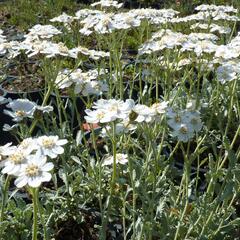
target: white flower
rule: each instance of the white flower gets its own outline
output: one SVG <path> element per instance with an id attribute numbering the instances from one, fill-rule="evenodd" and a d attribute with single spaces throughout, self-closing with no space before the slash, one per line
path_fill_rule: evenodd
<path id="1" fill-rule="evenodd" d="M 240 48 L 236 46 L 232 47 L 234 46 L 228 45 L 221 45 L 216 48 L 215 57 L 225 59 L 229 60 L 227 59 L 238 58 L 236 57 L 240 56 Z"/>
<path id="2" fill-rule="evenodd" d="M 221 5 L 217 5 L 211 4 L 212 5 L 204 4 L 203 4 L 198 6 L 195 9 L 195 10 L 200 11 L 219 11 L 223 12 L 236 13 L 239 11 L 232 6 Z"/>
<path id="3" fill-rule="evenodd" d="M 128 155 L 126 154 L 117 153 L 116 156 L 116 162 L 117 164 L 121 164 L 123 165 L 127 163 L 128 161 Z M 102 165 L 104 166 L 111 165 L 112 165 L 114 161 L 114 157 L 112 156 L 105 158 Z"/>
<path id="4" fill-rule="evenodd" d="M 2 172 L 3 174 L 7 173 L 9 175 L 18 175 L 21 170 L 22 165 L 26 163 L 27 161 L 27 157 L 30 153 L 30 150 L 26 150 L 18 149 L 16 148 L 14 152 L 11 152 L 4 162 L 4 169 L 3 167 Z"/>
<path id="5" fill-rule="evenodd" d="M 114 28 L 117 29 L 127 29 L 140 26 L 141 22 L 135 15 L 132 15 L 128 13 L 118 13 L 120 14 L 116 14 L 113 19 L 113 23 L 112 23 Z"/>
<path id="6" fill-rule="evenodd" d="M 87 116 L 84 117 L 87 122 L 90 123 L 108 123 L 116 120 L 117 118 L 113 112 L 108 112 L 104 110 L 99 109 L 95 110 L 91 111 L 93 110 L 86 109 L 85 111 L 87 115 Z"/>
<path id="7" fill-rule="evenodd" d="M 48 105 L 46 106 L 40 106 L 33 102 L 27 99 L 18 99 L 11 101 L 7 106 L 7 107 L 12 109 L 12 111 L 6 110 L 4 110 L 4 113 L 12 117 L 13 119 L 13 121 L 18 122 L 22 121 L 25 118 L 33 118 L 34 113 L 36 110 L 40 111 L 44 113 L 46 112 L 48 113 L 52 111 L 53 111 L 53 107 Z"/>
<path id="8" fill-rule="evenodd" d="M 2 146 L 0 146 L 0 167 L 2 167 L 4 163 L 3 160 L 4 160 L 7 158 L 5 157 L 15 152 L 17 148 L 16 146 L 11 146 L 12 143 L 8 143 Z"/>
<path id="9" fill-rule="evenodd" d="M 163 101 L 159 103 L 154 103 L 150 108 L 154 110 L 156 114 L 163 114 L 165 113 L 167 108 L 168 108 L 168 101 Z"/>
<path id="10" fill-rule="evenodd" d="M 58 22 L 63 23 L 65 27 L 69 30 L 70 30 L 70 24 L 74 21 L 74 17 L 71 16 L 66 14 L 66 13 L 63 12 L 62 14 L 57 17 L 51 19 L 50 21 L 53 22 Z"/>
<path id="11" fill-rule="evenodd" d="M 189 125 L 185 124 L 181 124 L 181 125 L 174 129 L 172 133 L 172 134 L 173 137 L 177 137 L 178 139 L 178 141 L 187 142 L 194 137 L 194 132 Z"/>
<path id="12" fill-rule="evenodd" d="M 32 153 L 33 151 L 38 149 L 38 146 L 35 138 L 28 138 L 24 139 L 18 146 L 18 149 L 24 151 L 28 151 L 26 152 Z"/>
<path id="13" fill-rule="evenodd" d="M 32 102 L 27 99 L 18 99 L 10 102 L 7 106 L 9 109 L 10 107 L 12 111 L 6 110 L 4 110 L 4 113 L 12 117 L 13 119 L 13 121 L 18 122 L 22 121 L 25 118 L 32 118 L 36 107 L 36 103 Z"/>
<path id="14" fill-rule="evenodd" d="M 69 51 L 67 47 L 62 42 L 56 43 L 54 43 L 46 41 L 41 45 L 41 49 L 40 53 L 44 54 L 48 58 L 55 57 L 56 55 L 65 56 L 69 56 Z"/>
<path id="15" fill-rule="evenodd" d="M 69 69 L 65 69 L 59 72 L 55 81 L 56 84 L 59 89 L 62 89 L 70 87 L 73 83 L 71 77 L 70 79 L 70 75 L 71 71 Z"/>
<path id="16" fill-rule="evenodd" d="M 30 29 L 29 30 L 29 34 L 27 35 L 32 35 L 41 37 L 42 39 L 45 38 L 50 38 L 56 35 L 61 34 L 61 33 L 58 29 L 51 25 L 44 25 L 38 24 L 34 26 Z"/>
<path id="17" fill-rule="evenodd" d="M 51 180 L 51 174 L 49 173 L 53 168 L 54 167 L 53 163 L 47 163 L 47 157 L 42 155 L 36 154 L 32 155 L 27 156 L 27 162 L 21 166 L 21 170 L 16 179 L 14 183 L 19 188 L 23 187 L 23 186 L 27 185 L 31 187 L 36 188 L 40 186 L 42 182 L 47 182 Z"/>
<path id="18" fill-rule="evenodd" d="M 81 86 L 82 87 L 77 89 L 78 86 L 76 84 L 75 89 L 75 93 L 81 91 L 81 93 L 83 96 L 96 95 L 102 95 L 103 93 L 108 91 L 108 87 L 107 83 L 102 82 L 98 81 L 90 81 L 85 83 Z"/>
<path id="19" fill-rule="evenodd" d="M 42 136 L 37 138 L 37 143 L 40 148 L 39 150 L 43 156 L 44 155 L 48 156 L 51 158 L 55 158 L 59 155 L 64 153 L 64 148 L 61 146 L 64 145 L 68 142 L 66 139 L 59 139 L 59 137 L 57 136 Z"/>
<path id="20" fill-rule="evenodd" d="M 36 105 L 35 111 L 36 110 L 40 111 L 44 113 L 49 113 L 53 111 L 53 107 L 49 105 L 45 106 L 42 106 Z"/>
<path id="21" fill-rule="evenodd" d="M 103 13 L 102 11 L 89 9 L 82 9 L 78 11 L 74 14 L 77 16 L 74 18 L 80 20 L 90 15 L 95 15 Z"/>
<path id="22" fill-rule="evenodd" d="M 123 119 L 127 118 L 134 105 L 135 105 L 133 100 L 129 99 L 128 98 L 125 102 L 121 100 L 110 99 L 108 100 L 101 99 L 96 103 L 95 104 L 93 108 L 102 109 L 103 109 L 109 113 L 114 115 L 115 117 L 119 119 Z"/>
<path id="23" fill-rule="evenodd" d="M 102 7 L 110 7 L 121 8 L 123 4 L 124 3 L 118 3 L 118 1 L 110 0 L 101 0 L 101 1 L 93 3 L 92 5 L 91 3 L 91 6 L 95 6 L 100 5 Z"/>
<path id="24" fill-rule="evenodd" d="M 78 54 L 80 53 L 86 56 L 90 56 L 88 57 L 94 60 L 97 60 L 101 58 L 108 57 L 111 55 L 109 54 L 111 53 L 102 51 L 98 51 L 91 49 L 91 50 L 84 47 L 78 46 L 78 47 L 70 49 L 69 52 L 69 56 L 73 58 L 78 58 Z"/>
<path id="25" fill-rule="evenodd" d="M 124 121 L 116 124 L 115 134 L 117 135 L 125 133 L 128 133 L 129 131 L 133 131 L 138 127 L 135 125 L 130 123 L 128 119 L 124 120 L 122 120 Z M 106 127 L 102 129 L 101 134 L 102 137 L 109 137 L 109 133 L 112 133 L 112 127 L 110 126 L 106 126 Z"/>
<path id="26" fill-rule="evenodd" d="M 167 116 L 169 119 L 167 121 L 168 125 L 173 129 L 178 129 L 186 120 L 182 111 L 175 111 L 171 108 L 169 108 L 167 112 Z"/>
<path id="27" fill-rule="evenodd" d="M 152 121 L 156 115 L 156 114 L 155 110 L 145 105 L 139 104 L 138 104 L 131 110 L 136 113 L 137 113 L 137 117 L 134 121 L 141 123 L 142 122 L 147 122 L 147 123 Z"/>
<path id="28" fill-rule="evenodd" d="M 187 111 L 185 114 L 185 116 L 186 122 L 190 129 L 191 129 L 197 133 L 198 132 L 202 129 L 203 124 L 200 117 L 200 113 L 197 111 Z"/>
<path id="29" fill-rule="evenodd" d="M 218 67 L 216 71 L 217 75 L 217 80 L 221 82 L 223 84 L 230 81 L 235 80 L 237 77 L 237 75 L 234 68 L 231 64 L 225 64 L 223 65 Z"/>

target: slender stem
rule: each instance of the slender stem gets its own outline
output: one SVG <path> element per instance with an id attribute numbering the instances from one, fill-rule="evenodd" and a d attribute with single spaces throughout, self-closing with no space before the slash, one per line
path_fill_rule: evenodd
<path id="1" fill-rule="evenodd" d="M 116 156 L 117 152 L 116 147 L 116 125 L 117 124 L 113 123 L 113 139 L 112 143 L 113 153 L 113 167 L 112 182 L 112 186 L 114 186 L 116 180 L 117 174 L 117 169 Z"/>
<path id="2" fill-rule="evenodd" d="M 7 175 L 7 178 L 6 178 L 2 193 L 2 199 L 1 210 L 0 221 L 1 223 L 4 219 L 4 211 L 7 200 L 9 184 L 10 182 L 10 175 Z"/>
<path id="3" fill-rule="evenodd" d="M 43 206 L 40 204 L 39 199 L 38 197 L 37 200 L 37 204 L 40 216 L 41 224 L 43 228 L 44 240 L 48 240 L 47 227 L 46 229 L 47 223 L 45 224 L 43 216 Z"/>
<path id="4" fill-rule="evenodd" d="M 102 200 L 102 170 L 99 153 L 97 147 L 96 143 L 97 139 L 97 136 L 95 135 L 95 131 L 92 125 L 90 125 L 91 127 L 91 133 L 93 145 L 95 152 L 98 165 L 98 177 L 99 191 L 98 198 L 101 215 L 101 223 L 102 227 L 101 228 L 100 239 L 106 239 L 106 221 L 104 216 L 104 212 Z"/>
<path id="5" fill-rule="evenodd" d="M 185 165 L 185 169 L 184 176 L 183 176 L 185 179 L 185 206 L 183 211 L 181 215 L 180 221 L 179 221 L 175 235 L 174 240 L 177 240 L 178 238 L 179 233 L 181 225 L 181 223 L 182 223 L 188 208 L 188 202 L 189 204 L 188 195 L 188 190 L 190 174 L 190 170 L 191 162 L 189 158 L 190 142 L 188 142 L 187 150 L 186 154 L 183 147 L 182 146 L 182 150 L 184 154 Z"/>
<path id="6" fill-rule="evenodd" d="M 32 240 L 37 240 L 37 234 L 38 226 L 37 221 L 38 221 L 37 217 L 38 211 L 38 189 L 33 188 L 32 190 L 33 198 L 33 223 L 32 236 Z"/>

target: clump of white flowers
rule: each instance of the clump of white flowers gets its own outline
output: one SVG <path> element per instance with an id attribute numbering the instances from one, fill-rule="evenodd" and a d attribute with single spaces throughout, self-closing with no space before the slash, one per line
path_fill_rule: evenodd
<path id="1" fill-rule="evenodd" d="M 74 17 L 69 15 L 65 13 L 62 13 L 62 14 L 54 18 L 50 19 L 51 22 L 56 22 L 63 23 L 65 27 L 69 30 L 71 29 L 71 24 L 74 20 Z"/>
<path id="2" fill-rule="evenodd" d="M 128 161 L 128 155 L 126 154 L 117 153 L 116 156 L 116 164 L 121 164 L 123 165 L 127 163 Z M 114 156 L 108 156 L 110 157 L 106 157 L 103 161 L 102 165 L 104 166 L 113 165 L 114 161 Z"/>
<path id="3" fill-rule="evenodd" d="M 229 82 L 237 79 L 240 75 L 240 63 L 239 61 L 236 65 L 236 62 L 232 62 L 228 61 L 230 62 L 225 62 L 217 68 L 216 72 L 217 80 L 223 84 L 226 84 L 224 83 Z"/>
<path id="4" fill-rule="evenodd" d="M 26 36 L 26 37 L 30 35 L 31 36 L 38 37 L 42 39 L 51 38 L 56 35 L 62 34 L 61 33 L 61 31 L 60 31 L 55 27 L 51 25 L 44 25 L 38 24 L 29 29 L 29 33 Z"/>
<path id="5" fill-rule="evenodd" d="M 78 47 L 70 49 L 69 52 L 69 56 L 73 58 L 78 58 L 78 54 L 80 53 L 84 55 L 89 57 L 91 59 L 95 60 L 99 60 L 101 58 L 109 57 L 110 55 L 110 53 L 109 52 L 99 51 L 92 49 L 88 49 L 84 47 L 80 46 L 78 46 Z"/>
<path id="6" fill-rule="evenodd" d="M 4 113 L 12 117 L 13 121 L 17 122 L 21 122 L 23 119 L 28 118 L 33 118 L 35 111 L 40 111 L 44 113 L 46 112 L 48 113 L 54 110 L 52 106 L 40 106 L 33 102 L 27 99 L 17 99 L 15 100 L 9 100 L 9 103 L 5 106 L 10 109 L 12 110 L 4 110 Z"/>
<path id="7" fill-rule="evenodd" d="M 232 6 L 221 5 L 217 5 L 211 4 L 212 5 L 203 4 L 198 6 L 194 9 L 196 10 L 199 11 L 206 11 L 211 12 L 211 11 L 215 12 L 216 11 L 230 13 L 237 13 L 238 11 L 237 9 Z"/>
<path id="8" fill-rule="evenodd" d="M 93 6 L 98 6 L 98 5 L 102 7 L 113 7 L 117 8 L 117 9 L 122 7 L 123 5 L 123 3 L 118 3 L 118 1 L 112 0 L 101 0 L 101 1 L 93 3 L 93 4 L 90 5 Z"/>
<path id="9" fill-rule="evenodd" d="M 69 69 L 65 69 L 61 71 L 60 71 L 55 81 L 56 84 L 59 89 L 69 88 L 70 86 L 74 85 L 74 93 L 77 94 L 82 93 L 80 94 L 84 96 L 95 95 L 102 95 L 103 93 L 108 91 L 108 85 L 105 80 L 98 79 L 107 72 L 105 69 L 98 69 L 100 70 L 95 69 L 84 72 L 80 69 L 71 70 Z"/>
<path id="10" fill-rule="evenodd" d="M 67 143 L 67 139 L 61 139 L 57 136 L 43 136 L 36 138 L 29 138 L 25 139 L 17 146 L 12 146 L 10 143 L 0 147 L 1 165 L 3 168 L 1 173 L 11 175 L 16 177 L 15 184 L 18 188 L 20 188 L 26 185 L 30 186 L 35 188 L 40 186 L 42 182 L 46 182 L 51 180 L 51 174 L 49 173 L 54 167 L 53 163 L 47 161 L 47 157 L 54 158 L 61 154 L 63 154 L 64 150 L 62 146 Z"/>
<path id="11" fill-rule="evenodd" d="M 194 101 L 189 104 L 188 105 L 186 109 L 177 109 L 169 108 L 167 112 L 167 122 L 169 126 L 172 130 L 171 133 L 173 137 L 177 137 L 178 141 L 186 142 L 190 140 L 194 137 L 195 133 L 198 133 L 202 128 L 203 124 L 201 120 L 200 113 L 199 111 L 195 110 L 195 103 Z"/>
<path id="12" fill-rule="evenodd" d="M 156 123 L 161 122 L 161 116 L 166 116 L 168 125 L 172 130 L 171 135 L 178 138 L 179 141 L 187 142 L 193 138 L 195 134 L 199 132 L 202 128 L 203 124 L 201 120 L 200 113 L 199 111 L 195 110 L 195 102 L 193 101 L 188 104 L 186 109 L 182 110 L 176 110 L 168 106 L 168 102 L 164 101 L 159 103 L 155 103 L 149 107 L 145 105 L 141 104 L 136 104 L 131 98 L 125 101 L 113 99 L 105 100 L 100 98 L 93 106 L 93 110 L 87 109 L 85 119 L 88 123 L 95 124 L 101 124 L 105 126 L 102 131 L 102 136 L 108 136 L 108 133 L 112 131 L 112 126 L 108 125 L 109 123 L 114 122 L 116 123 L 115 130 L 115 134 L 129 133 L 127 132 L 137 130 L 137 124 L 146 123 Z"/>
<path id="13" fill-rule="evenodd" d="M 181 52 L 187 51 L 191 51 L 195 52 L 197 56 L 202 55 L 202 53 L 211 53 L 215 52 L 218 46 L 215 43 L 218 38 L 217 36 L 211 33 L 192 33 L 188 35 L 184 34 L 180 32 L 174 32 L 169 29 L 165 29 L 157 32 L 153 34 L 152 38 L 146 42 L 138 49 L 139 55 L 148 54 L 161 51 L 165 49 L 173 49 L 180 48 Z"/>

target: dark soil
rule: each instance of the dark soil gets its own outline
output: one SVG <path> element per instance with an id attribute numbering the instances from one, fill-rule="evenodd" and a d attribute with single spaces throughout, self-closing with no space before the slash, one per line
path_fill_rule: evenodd
<path id="1" fill-rule="evenodd" d="M 77 223 L 75 220 L 71 219 L 68 220 L 59 224 L 58 226 L 58 230 L 55 237 L 56 240 L 97 240 L 98 238 L 98 236 L 94 227 L 95 222 L 92 216 L 86 216 L 85 219 L 85 221 L 81 223 Z"/>
<path id="2" fill-rule="evenodd" d="M 83 216 L 83 220 L 80 224 L 75 220 L 73 218 L 69 218 L 68 220 L 58 223 L 57 224 L 57 228 L 56 233 L 54 239 L 59 240 L 99 240 L 99 231 L 96 226 L 101 224 L 100 213 L 92 210 L 83 210 L 82 208 L 81 213 Z M 115 225 L 111 224 L 107 227 L 106 234 L 106 239 L 109 240 L 123 240 L 122 235 Z M 112 233 L 115 232 L 112 236 L 111 231 Z"/>
<path id="3" fill-rule="evenodd" d="M 41 90 L 44 85 L 44 83 L 43 79 L 34 77 L 30 79 L 29 76 L 24 76 L 24 77 L 12 79 L 9 81 L 4 82 L 3 85 L 2 85 L 5 90 L 9 92 L 18 92 L 16 93 L 23 92 L 27 92 Z"/>
<path id="4" fill-rule="evenodd" d="M 40 68 L 38 63 L 37 61 L 35 62 L 24 62 L 18 65 L 16 64 L 9 64 L 8 66 L 6 75 L 8 76 L 9 81 L 5 81 L 2 85 L 5 90 L 9 92 L 18 92 L 16 93 L 25 92 L 37 91 L 44 88 L 44 80 L 40 73 Z"/>

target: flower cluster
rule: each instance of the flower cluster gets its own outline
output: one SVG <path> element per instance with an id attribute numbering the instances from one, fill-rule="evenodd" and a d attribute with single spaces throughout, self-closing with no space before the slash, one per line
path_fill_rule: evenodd
<path id="1" fill-rule="evenodd" d="M 114 7 L 118 9 L 122 7 L 123 5 L 123 3 L 118 3 L 118 1 L 110 0 L 101 0 L 101 1 L 93 3 L 93 4 L 90 5 L 92 6 L 96 6 L 100 5 L 102 7 Z"/>
<path id="2" fill-rule="evenodd" d="M 59 73 L 55 81 L 59 89 L 62 89 L 70 87 L 72 85 L 74 85 L 74 93 L 77 94 L 82 93 L 80 94 L 84 96 L 95 95 L 102 95 L 103 93 L 108 91 L 108 86 L 106 82 L 102 80 L 97 80 L 100 76 L 105 74 L 107 72 L 103 69 L 97 70 L 96 69 L 87 71 L 88 72 L 84 72 L 80 69 L 73 70 L 67 69 L 62 70 L 64 71 L 59 72 Z"/>
<path id="3" fill-rule="evenodd" d="M 88 49 L 84 47 L 78 46 L 78 47 L 70 49 L 69 52 L 69 56 L 73 58 L 78 58 L 78 54 L 80 53 L 84 55 L 84 56 L 88 56 L 90 59 L 97 60 L 101 58 L 109 57 L 110 55 L 110 53 L 109 52 L 99 51 Z"/>
<path id="4" fill-rule="evenodd" d="M 193 138 L 194 134 L 194 133 L 198 133 L 201 129 L 203 125 L 202 121 L 201 120 L 199 111 L 186 109 L 182 110 L 174 110 L 170 108 L 167 113 L 167 118 L 168 118 L 167 122 L 169 126 L 170 126 L 172 130 L 171 134 L 175 137 L 180 141 L 186 142 Z"/>
<path id="5" fill-rule="evenodd" d="M 36 138 L 29 138 L 25 139 L 17 146 L 13 146 L 10 144 L 5 145 L 0 148 L 1 164 L 2 168 L 2 173 L 10 175 L 17 177 L 15 181 L 15 185 L 20 188 L 26 185 L 30 186 L 35 188 L 40 186 L 42 182 L 46 182 L 51 180 L 51 174 L 49 173 L 54 167 L 53 163 L 47 161 L 47 157 L 54 158 L 63 153 L 64 151 L 62 146 L 66 144 L 67 140 L 63 139 L 59 139 L 58 136 L 43 136 Z"/>
<path id="6" fill-rule="evenodd" d="M 219 38 L 215 35 L 210 33 L 192 33 L 188 35 L 178 32 L 174 32 L 169 29 L 165 29 L 167 30 L 161 30 L 158 32 L 154 33 L 151 39 L 142 45 L 139 49 L 139 55 L 148 54 L 152 54 L 150 53 L 161 51 L 165 49 L 174 49 L 178 46 L 182 52 L 187 51 L 191 51 L 195 52 L 197 56 L 202 55 L 202 53 L 211 53 L 215 52 L 218 46 L 214 42 Z"/>
<path id="7" fill-rule="evenodd" d="M 28 37 L 38 37 L 42 39 L 48 38 L 52 38 L 53 36 L 61 34 L 61 33 L 58 29 L 51 25 L 44 25 L 38 24 L 29 29 L 29 33 L 25 36 Z"/>
<path id="8" fill-rule="evenodd" d="M 74 17 L 71 16 L 66 14 L 67 13 L 62 13 L 62 14 L 54 18 L 50 19 L 51 22 L 56 22 L 63 23 L 65 27 L 69 30 L 72 28 L 70 27 L 72 22 L 74 21 Z"/>
<path id="9" fill-rule="evenodd" d="M 19 122 L 26 118 L 33 118 L 35 111 L 40 111 L 44 113 L 46 112 L 48 113 L 54 110 L 52 106 L 40 106 L 33 102 L 27 99 L 17 99 L 15 100 L 8 100 L 9 102 L 6 106 L 6 107 L 11 109 L 11 111 L 9 110 L 4 110 L 4 113 L 12 117 L 13 121 L 18 122 Z"/>
<path id="10" fill-rule="evenodd" d="M 172 136 L 177 137 L 179 141 L 185 142 L 193 138 L 194 134 L 200 131 L 203 125 L 200 117 L 200 113 L 192 107 L 188 107 L 187 109 L 183 110 L 175 111 L 172 107 L 168 107 L 168 102 L 155 103 L 150 107 L 140 104 L 135 104 L 133 100 L 129 99 L 124 102 L 124 101 L 112 99 L 108 100 L 102 99 L 93 104 L 93 110 L 86 109 L 87 116 L 84 117 L 88 123 L 97 124 L 107 124 L 111 122 L 116 122 L 115 134 L 126 133 L 134 130 L 137 128 L 136 124 L 146 122 L 144 123 L 156 122 L 160 121 L 159 116 L 166 116 L 168 125 L 172 130 Z M 102 132 L 102 136 L 107 136 L 109 131 L 113 128 L 108 124 Z"/>

